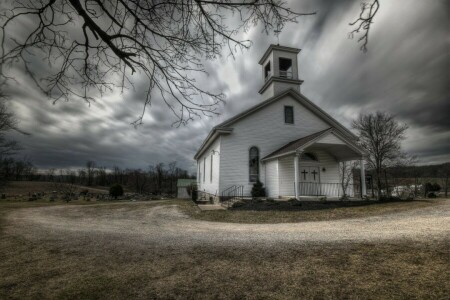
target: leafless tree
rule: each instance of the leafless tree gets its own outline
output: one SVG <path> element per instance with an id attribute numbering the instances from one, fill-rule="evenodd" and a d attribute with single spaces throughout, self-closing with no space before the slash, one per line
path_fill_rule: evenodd
<path id="1" fill-rule="evenodd" d="M 96 163 L 93 161 L 87 161 L 86 166 L 86 172 L 87 182 L 87 186 L 92 186 L 93 184 L 94 177 L 95 173 Z"/>
<path id="2" fill-rule="evenodd" d="M 154 168 L 156 177 L 157 187 L 157 192 L 159 195 L 162 191 L 162 185 L 163 179 L 165 174 L 164 163 L 158 163 Z"/>
<path id="3" fill-rule="evenodd" d="M 17 153 L 17 151 L 21 149 L 17 141 L 9 139 L 6 135 L 6 133 L 13 131 L 23 132 L 18 129 L 18 121 L 16 117 L 8 108 L 5 102 L 6 98 L 0 90 L 0 157 L 11 155 Z"/>
<path id="4" fill-rule="evenodd" d="M 129 184 L 133 186 L 135 191 L 138 193 L 144 193 L 146 189 L 148 182 L 148 174 L 140 169 L 136 169 L 134 170 L 129 170 Z"/>
<path id="5" fill-rule="evenodd" d="M 442 188 L 444 192 L 444 196 L 447 197 L 448 195 L 448 188 L 450 172 L 450 165 L 445 165 L 439 170 L 438 175 L 440 178 Z"/>
<path id="6" fill-rule="evenodd" d="M 357 161 L 344 161 L 339 163 L 340 182 L 342 190 L 343 190 L 343 195 L 341 199 L 344 200 L 348 198 L 347 192 L 348 188 L 349 185 L 353 177 L 353 172 L 356 167 L 358 163 Z"/>
<path id="7" fill-rule="evenodd" d="M 357 119 L 353 121 L 352 126 L 358 133 L 360 145 L 368 152 L 367 162 L 370 168 L 375 169 L 378 193 L 378 198 L 381 198 L 381 179 L 386 168 L 389 167 L 404 164 L 405 160 L 409 158 L 406 153 L 401 151 L 401 141 L 405 139 L 405 133 L 408 127 L 406 124 L 401 124 L 395 120 L 393 116 L 382 112 L 378 112 L 371 114 L 361 114 Z"/>
<path id="8" fill-rule="evenodd" d="M 177 168 L 176 166 L 177 162 L 175 161 L 168 163 L 168 172 L 170 184 L 170 191 L 172 194 L 173 190 L 173 181 L 177 178 L 176 176 Z"/>
<path id="9" fill-rule="evenodd" d="M 361 11 L 359 17 L 354 21 L 349 24 L 351 26 L 355 26 L 355 29 L 350 32 L 348 37 L 353 38 L 354 35 L 362 33 L 362 35 L 358 38 L 357 42 L 362 42 L 361 48 L 360 48 L 363 52 L 367 52 L 367 47 L 369 39 L 369 32 L 374 18 L 380 7 L 379 0 L 373 0 L 370 2 L 361 2 Z"/>
<path id="10" fill-rule="evenodd" d="M 280 31 L 286 23 L 296 22 L 297 17 L 315 13 L 297 13 L 288 8 L 283 0 L 223 0 L 219 1 L 201 0 L 44 0 L 12 0 L 2 3 L 3 9 L 0 16 L 0 66 L 9 66 L 22 62 L 25 69 L 42 91 L 57 101 L 61 99 L 80 98 L 88 102 L 93 101 L 92 90 L 101 94 L 114 88 L 134 88 L 132 75 L 138 73 L 144 76 L 147 84 L 144 110 L 157 93 L 177 118 L 177 125 L 184 124 L 195 117 L 217 115 L 217 107 L 224 99 L 223 95 L 202 89 L 197 83 L 193 74 L 205 72 L 201 58 L 211 59 L 220 56 L 226 48 L 232 56 L 238 50 L 249 48 L 252 43 L 248 40 L 240 40 L 239 34 L 258 24 L 262 24 L 265 32 Z M 32 67 L 33 56 L 46 60 L 50 66 L 49 73 L 37 72 Z M 33 26 L 26 28 L 23 36 L 16 36 L 12 28 L 25 21 Z M 0 73 L 6 80 L 9 75 L 2 67 Z M 142 122 L 142 114 L 134 124 Z"/>
<path id="11" fill-rule="evenodd" d="M 63 196 L 63 199 L 67 202 L 71 201 L 72 199 L 76 199 L 77 195 L 76 194 L 79 188 L 78 187 L 72 179 L 76 179 L 75 172 L 68 170 L 62 170 L 62 168 L 59 172 L 59 176 L 54 177 L 53 184 L 55 191 L 56 191 Z M 65 179 L 69 179 L 68 181 Z"/>

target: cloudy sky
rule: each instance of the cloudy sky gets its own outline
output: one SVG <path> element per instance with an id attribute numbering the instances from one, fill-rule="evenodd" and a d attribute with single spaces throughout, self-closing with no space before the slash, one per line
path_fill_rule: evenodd
<path id="1" fill-rule="evenodd" d="M 449 0 L 412 0 L 380 1 L 381 6 L 370 33 L 369 51 L 363 54 L 355 40 L 348 39 L 349 23 L 359 14 L 360 1 L 301 0 L 288 2 L 290 7 L 300 12 L 317 11 L 317 15 L 300 18 L 297 24 L 289 24 L 279 37 L 280 44 L 302 49 L 299 58 L 300 77 L 304 80 L 302 93 L 346 126 L 360 113 L 370 113 L 378 110 L 390 112 L 410 126 L 403 146 L 405 150 L 418 156 L 422 164 L 450 161 L 450 111 L 449 12 Z M 226 104 L 220 107 L 221 115 L 217 117 L 198 119 L 183 127 L 175 128 L 170 125 L 176 120 L 164 104 L 155 100 L 147 112 L 142 126 L 136 129 L 130 125 L 139 115 L 143 101 L 143 92 L 137 84 L 137 91 L 113 92 L 88 105 L 77 100 L 54 104 L 41 93 L 26 75 L 17 73 L 17 82 L 9 90 L 11 108 L 15 111 L 21 121 L 20 126 L 30 136 L 14 135 L 24 148 L 20 155 L 29 157 L 38 168 L 76 168 L 84 165 L 87 160 L 95 160 L 98 165 L 143 168 L 159 162 L 177 161 L 180 166 L 195 171 L 193 155 L 213 125 L 261 101 L 258 91 L 262 84 L 258 60 L 270 44 L 278 42 L 274 36 L 266 36 L 257 26 L 243 35 L 254 43 L 250 50 L 237 53 L 235 59 L 226 56 L 216 60 L 203 62 L 209 74 L 200 85 L 214 91 L 222 91 L 227 97 Z"/>

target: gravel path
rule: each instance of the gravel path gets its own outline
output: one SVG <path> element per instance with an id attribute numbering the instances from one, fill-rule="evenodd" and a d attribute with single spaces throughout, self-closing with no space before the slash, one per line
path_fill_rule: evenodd
<path id="1" fill-rule="evenodd" d="M 18 232 L 31 238 L 40 235 L 62 235 L 89 238 L 100 237 L 130 243 L 157 244 L 163 246 L 197 246 L 210 245 L 237 246 L 241 245 L 252 246 L 264 245 L 269 246 L 287 243 L 303 244 L 310 242 L 318 243 L 337 242 L 366 242 L 404 240 L 417 241 L 446 240 L 450 239 L 450 201 L 444 204 L 398 213 L 372 217 L 331 221 L 273 224 L 243 224 L 210 222 L 195 220 L 185 215 L 174 205 L 151 206 L 140 203 L 125 203 L 116 207 L 101 208 L 93 206 L 58 206 L 20 209 L 12 212 L 7 216 L 10 225 L 5 230 Z"/>

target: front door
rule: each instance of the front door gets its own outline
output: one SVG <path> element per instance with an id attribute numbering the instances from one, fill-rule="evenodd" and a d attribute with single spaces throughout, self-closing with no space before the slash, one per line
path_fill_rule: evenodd
<path id="1" fill-rule="evenodd" d="M 320 171 L 319 167 L 315 166 L 300 166 L 299 171 L 300 169 L 299 179 L 300 177 L 299 188 L 299 195 L 320 195 Z"/>

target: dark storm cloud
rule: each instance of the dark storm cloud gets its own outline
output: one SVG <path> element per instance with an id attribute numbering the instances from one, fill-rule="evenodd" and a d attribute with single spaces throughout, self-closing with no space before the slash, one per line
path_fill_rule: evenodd
<path id="1" fill-rule="evenodd" d="M 370 34 L 369 53 L 362 54 L 356 41 L 346 38 L 351 29 L 348 25 L 359 13 L 360 1 L 306 1 L 291 1 L 290 7 L 302 12 L 317 11 L 317 16 L 300 18 L 298 23 L 288 25 L 280 36 L 280 44 L 302 48 L 299 58 L 300 77 L 305 80 L 301 92 L 347 126 L 357 114 L 380 110 L 389 112 L 410 126 L 404 146 L 407 151 L 419 155 L 423 163 L 449 161 L 450 135 L 449 67 L 448 46 L 448 6 L 445 1 L 381 1 L 381 7 Z M 18 83 L 9 88 L 10 103 L 20 117 L 22 130 L 30 132 L 31 136 L 16 135 L 25 149 L 22 154 L 30 157 L 38 167 L 81 167 L 88 160 L 95 160 L 99 165 L 144 168 L 159 162 L 178 161 L 180 166 L 195 171 L 195 166 L 192 157 L 211 128 L 222 121 L 260 101 L 259 90 L 262 84 L 260 68 L 257 62 L 269 45 L 278 41 L 275 37 L 264 35 L 258 26 L 242 36 L 253 40 L 251 50 L 235 53 L 235 59 L 225 56 L 221 59 L 204 61 L 209 76 L 195 75 L 201 88 L 216 92 L 222 91 L 227 97 L 226 104 L 219 107 L 222 114 L 217 117 L 197 119 L 185 127 L 175 128 L 171 125 L 176 119 L 157 93 L 152 93 L 152 101 L 144 117 L 144 125 L 136 129 L 130 125 L 141 113 L 147 87 L 144 79 L 136 76 L 135 88 L 106 95 L 89 106 L 78 100 L 52 104 L 20 70 L 16 70 Z M 48 64 L 36 59 L 35 69 L 48 68 Z"/>

